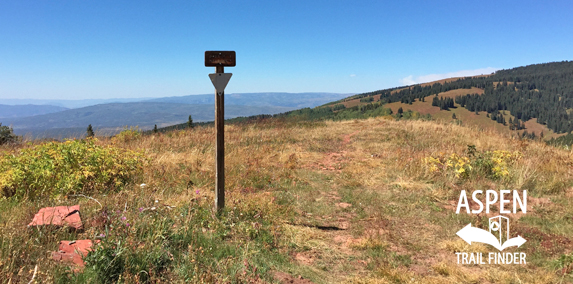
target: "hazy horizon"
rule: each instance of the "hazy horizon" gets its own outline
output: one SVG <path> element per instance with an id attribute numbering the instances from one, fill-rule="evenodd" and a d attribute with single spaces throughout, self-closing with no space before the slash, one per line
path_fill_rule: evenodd
<path id="1" fill-rule="evenodd" d="M 213 95 L 209 93 L 204 93 L 200 94 L 195 94 L 172 96 L 168 95 L 159 97 L 124 97 L 102 98 L 104 99 L 96 98 L 77 98 L 63 99 L 55 98 L 57 99 L 43 98 L 0 98 L 0 104 L 11 105 L 21 105 L 9 102 L 12 101 L 68 101 L 72 102 L 87 101 L 103 101 L 116 100 L 137 101 L 141 101 L 175 97 L 202 96 Z M 298 93 L 284 92 L 255 92 L 257 93 L 249 92 L 241 93 L 235 92 L 230 93 L 226 93 L 227 96 L 233 95 L 256 94 L 303 94 L 307 93 L 310 94 L 314 93 L 319 94 L 330 94 L 337 95 L 342 94 L 347 95 L 356 94 L 354 93 L 344 93 L 322 92 L 302 92 Z"/>
<path id="2" fill-rule="evenodd" d="M 226 92 L 233 93 L 284 92 L 298 93 L 307 92 L 358 93 L 452 77 L 488 74 L 496 70 L 538 63 L 571 60 L 570 47 L 573 43 L 573 19 L 569 16 L 573 3 L 565 1 L 542 3 L 533 1 L 507 2 L 488 1 L 474 2 L 385 2 L 375 1 L 335 2 L 328 1 L 248 2 L 223 1 L 218 4 L 177 1 L 170 2 L 120 3 L 113 1 L 51 2 L 0 2 L 0 33 L 4 41 L 0 48 L 0 99 L 68 99 L 153 98 L 211 93 L 213 88 L 207 74 L 215 71 L 204 66 L 204 51 L 209 50 L 236 50 L 237 66 L 225 70 L 234 74 Z"/>

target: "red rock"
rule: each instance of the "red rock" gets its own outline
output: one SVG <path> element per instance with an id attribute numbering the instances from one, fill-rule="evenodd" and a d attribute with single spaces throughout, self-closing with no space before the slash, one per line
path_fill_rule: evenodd
<path id="1" fill-rule="evenodd" d="M 48 207 L 40 209 L 38 213 L 34 217 L 32 221 L 28 226 L 54 225 L 58 226 L 62 226 L 66 225 L 77 229 L 81 229 L 83 225 L 81 220 L 79 211 L 81 206 L 75 205 L 73 206 L 68 206 Z"/>
<path id="2" fill-rule="evenodd" d="M 59 252 L 52 252 L 52 257 L 54 260 L 69 263 L 73 263 L 79 266 L 83 266 L 85 265 L 80 255 L 73 253 L 72 254 Z"/>
<path id="3" fill-rule="evenodd" d="M 57 261 L 60 261 L 74 264 L 82 267 L 85 265 L 82 257 L 85 257 L 91 249 L 93 242 L 90 240 L 78 240 L 74 241 L 60 241 L 59 248 L 59 252 L 52 252 L 52 258 Z"/>
<path id="4" fill-rule="evenodd" d="M 77 240 L 75 241 L 60 241 L 59 247 L 59 251 L 65 252 L 68 253 L 79 253 L 83 255 L 85 257 L 90 250 L 91 252 L 91 248 L 93 244 L 92 240 Z M 96 241 L 96 243 L 98 242 L 100 241 Z"/>

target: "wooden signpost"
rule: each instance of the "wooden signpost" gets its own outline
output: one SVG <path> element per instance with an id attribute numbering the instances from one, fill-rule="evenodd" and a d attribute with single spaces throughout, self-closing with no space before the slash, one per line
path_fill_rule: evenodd
<path id="1" fill-rule="evenodd" d="M 235 51 L 205 51 L 205 67 L 215 67 L 215 73 L 209 74 L 209 76 L 215 88 L 215 117 L 216 139 L 216 185 L 215 207 L 218 212 L 224 208 L 225 204 L 225 192 L 224 155 L 224 90 L 228 83 L 233 73 L 224 73 L 224 66 L 233 67 L 236 65 L 236 55 Z"/>

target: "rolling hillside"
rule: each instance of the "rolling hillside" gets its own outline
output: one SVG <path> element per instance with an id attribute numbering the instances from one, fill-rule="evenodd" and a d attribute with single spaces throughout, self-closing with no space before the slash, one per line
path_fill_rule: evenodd
<path id="1" fill-rule="evenodd" d="M 36 138 L 50 138 L 83 137 L 85 128 L 90 124 L 98 130 L 100 134 L 105 135 L 115 134 L 125 126 L 138 126 L 142 129 L 150 129 L 156 124 L 159 128 L 187 121 L 188 116 L 192 115 L 195 122 L 210 121 L 214 119 L 214 95 L 197 95 L 177 97 L 166 97 L 138 102 L 101 104 L 67 110 L 59 107 L 52 107 L 60 111 L 44 115 L 28 116 L 27 114 L 34 115 L 29 111 L 20 111 L 18 117 L 14 116 L 14 112 L 3 112 L 11 117 L 0 118 L 0 122 L 4 125 L 12 125 L 16 134 Z M 225 94 L 225 118 L 244 117 L 255 115 L 272 115 L 303 107 L 314 107 L 347 96 L 343 94 L 325 93 L 250 93 L 246 94 Z M 78 106 L 107 100 L 83 100 L 73 101 L 62 100 L 58 101 L 38 101 Z M 32 108 L 29 106 L 6 106 L 6 109 L 22 110 Z M 41 109 L 49 108 L 46 106 L 37 106 Z"/>
<path id="2" fill-rule="evenodd" d="M 138 102 L 148 100 L 153 98 L 145 97 L 139 98 L 122 98 L 100 99 L 0 99 L 0 104 L 11 105 L 15 106 L 18 105 L 26 105 L 30 104 L 35 105 L 50 105 L 62 107 L 70 109 L 79 108 L 100 104 L 113 103 L 121 103 Z"/>
<path id="3" fill-rule="evenodd" d="M 326 106 L 332 107 L 343 104 L 346 108 L 366 105 L 373 102 L 380 102 L 391 109 L 395 113 L 399 109 L 416 111 L 422 114 L 429 114 L 436 119 L 451 121 L 506 132 L 513 130 L 520 135 L 533 133 L 537 136 L 542 135 L 546 138 L 552 138 L 561 136 L 573 129 L 573 62 L 568 61 L 538 64 L 498 71 L 491 75 L 450 79 L 410 86 L 382 90 L 360 94 L 327 104 Z M 438 105 L 433 105 L 433 97 L 454 100 L 453 106 L 449 108 L 442 108 Z M 515 123 L 519 122 L 524 127 L 516 127 L 509 123 L 510 118 Z M 457 119 L 452 119 L 454 113 Z"/>
<path id="4" fill-rule="evenodd" d="M 230 123 L 269 118 L 292 118 L 296 120 L 339 120 L 394 115 L 401 109 L 406 115 L 401 118 L 414 118 L 430 116 L 434 119 L 476 127 L 483 130 L 490 130 L 533 138 L 542 136 L 547 140 L 563 136 L 573 128 L 573 61 L 538 64 L 499 71 L 493 74 L 472 77 L 452 78 L 417 85 L 393 88 L 355 95 L 313 108 L 306 108 L 268 116 L 256 116 L 234 119 Z M 184 124 L 169 126 L 163 130 L 186 128 Z M 440 100 L 450 101 L 450 106 L 440 106 Z M 560 141 L 572 141 L 568 138 Z"/>
<path id="5" fill-rule="evenodd" d="M 67 108 L 58 106 L 50 105 L 30 105 L 32 104 L 24 105 L 6 105 L 0 104 L 0 119 L 5 118 L 14 118 L 32 116 L 58 112 L 63 111 L 69 109 Z"/>
<path id="6" fill-rule="evenodd" d="M 346 97 L 349 94 L 327 93 L 232 93 L 228 94 L 225 94 L 225 104 L 230 105 L 261 106 L 277 106 L 295 108 L 314 107 L 336 100 Z M 182 103 L 185 104 L 214 104 L 214 94 L 207 94 L 205 95 L 195 95 L 175 97 L 168 97 L 149 100 L 149 102 Z"/>
<path id="7" fill-rule="evenodd" d="M 64 128 L 86 128 L 90 123 L 93 127 L 107 129 L 128 126 L 138 126 L 142 129 L 150 129 L 156 124 L 160 127 L 179 123 L 187 121 L 189 114 L 193 117 L 194 121 L 206 121 L 214 119 L 214 105 L 196 105 L 168 103 L 137 102 L 139 103 L 122 103 L 106 104 L 68 110 L 56 113 L 20 118 L 2 120 L 3 125 L 12 125 L 16 134 L 21 135 L 31 132 L 34 136 L 38 133 L 50 134 L 49 129 L 57 129 L 59 136 Z M 293 108 L 281 107 L 239 106 L 230 105 L 225 105 L 225 117 L 230 118 L 264 113 L 273 114 L 287 111 Z"/>

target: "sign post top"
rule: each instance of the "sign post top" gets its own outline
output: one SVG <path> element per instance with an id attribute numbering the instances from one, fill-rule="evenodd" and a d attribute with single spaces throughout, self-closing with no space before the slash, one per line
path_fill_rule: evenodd
<path id="1" fill-rule="evenodd" d="M 205 54 L 205 66 L 208 67 L 214 67 L 223 66 L 232 67 L 236 66 L 236 55 L 235 51 L 206 51 Z"/>

